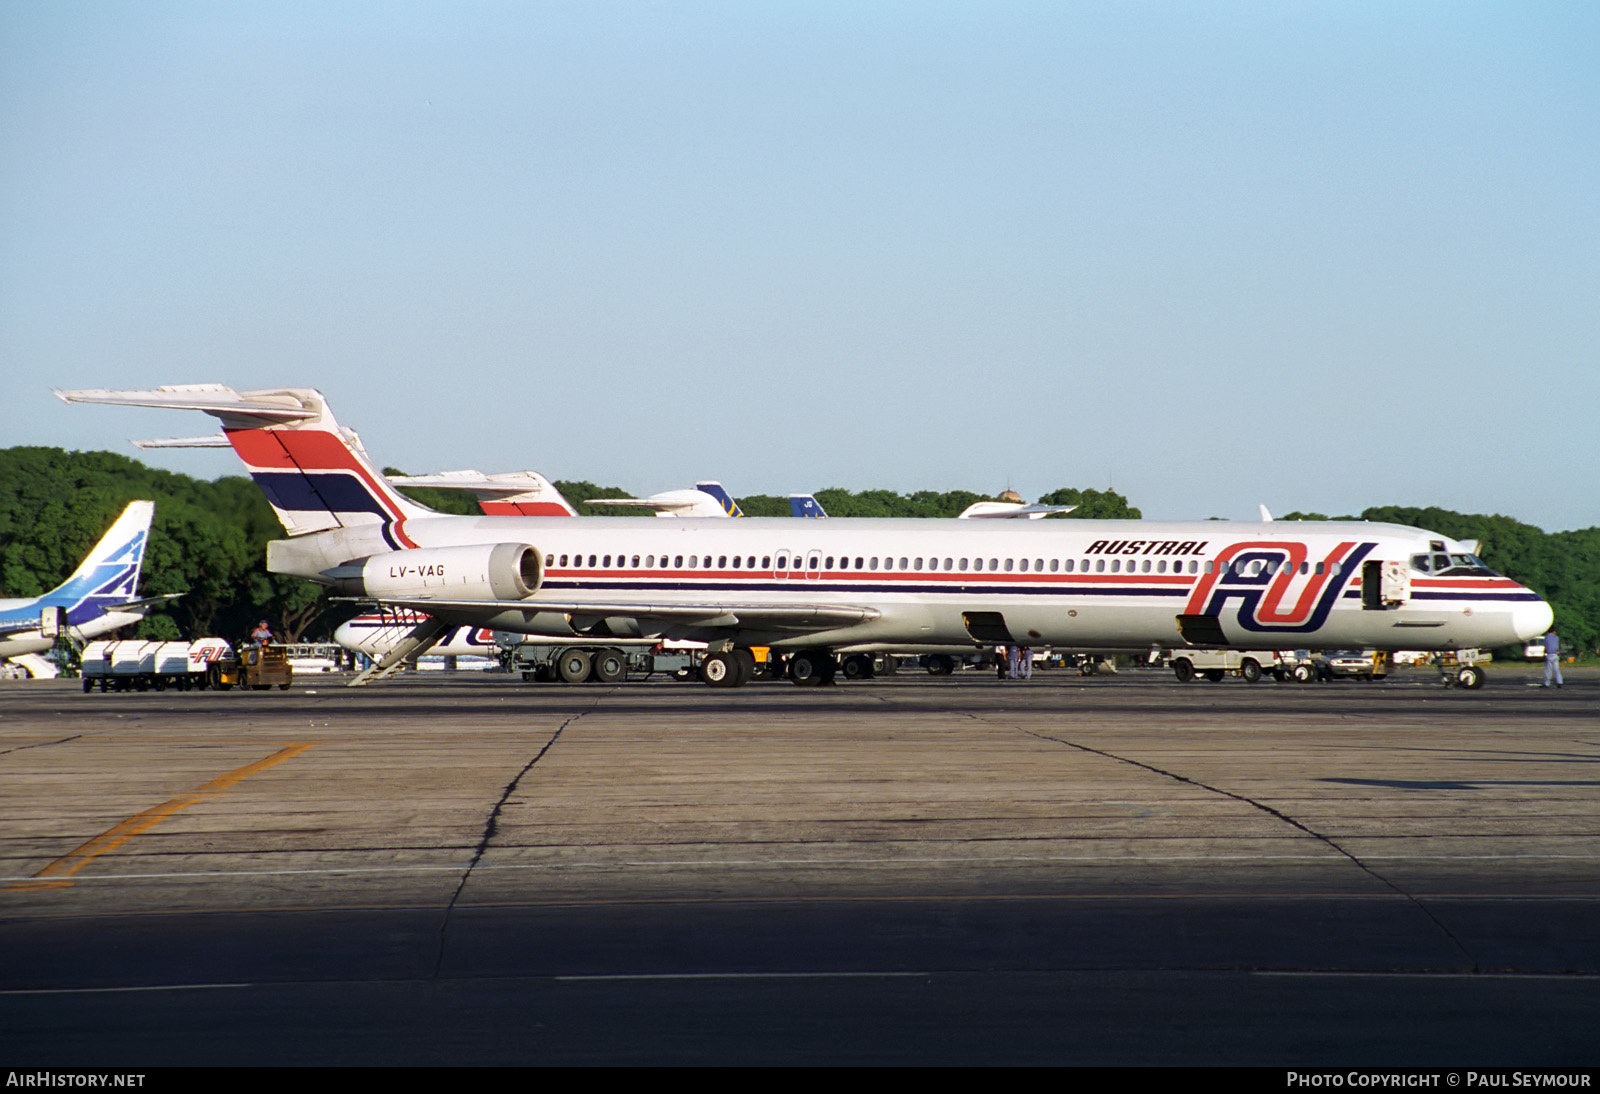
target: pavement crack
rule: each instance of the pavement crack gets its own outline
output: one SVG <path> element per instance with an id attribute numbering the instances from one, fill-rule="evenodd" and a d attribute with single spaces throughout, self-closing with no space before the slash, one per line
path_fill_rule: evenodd
<path id="1" fill-rule="evenodd" d="M 1016 726 L 1020 731 L 1034 737 L 1138 768 L 1239 802 L 1262 812 L 1320 842 L 1397 895 L 1401 897 L 1431 922 L 1470 964 L 1472 973 L 1480 971 L 1479 962 L 1458 937 L 1416 896 L 1400 887 L 1328 836 L 1315 830 L 1293 817 L 1263 802 L 1148 763 L 1072 741 Z"/>
<path id="2" fill-rule="evenodd" d="M 517 790 L 522 780 L 551 750 L 567 728 L 583 717 L 597 709 L 601 701 L 615 692 L 613 688 L 598 696 L 590 707 L 572 714 L 559 725 L 534 755 L 507 784 L 489 814 L 482 835 L 447 904 L 440 922 L 433 976 L 436 980 L 441 974 L 445 951 L 446 938 L 451 916 L 474 870 L 486 853 L 496 834 L 502 810 Z"/>
<path id="3" fill-rule="evenodd" d="M 76 734 L 56 740 L 40 741 L 20 745 L 0 751 L 0 756 L 7 755 L 13 752 L 31 748 L 43 747 L 65 743 L 81 738 L 83 734 Z"/>

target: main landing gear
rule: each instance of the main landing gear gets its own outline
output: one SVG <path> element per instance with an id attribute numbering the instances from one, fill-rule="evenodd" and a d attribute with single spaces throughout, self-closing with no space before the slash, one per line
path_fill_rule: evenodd
<path id="1" fill-rule="evenodd" d="M 818 686 L 831 683 L 842 668 L 846 675 L 857 677 L 871 675 L 872 660 L 864 655 L 848 657 L 842 665 L 829 651 L 822 649 L 806 649 L 789 654 L 784 671 L 788 678 L 797 685 Z M 749 649 L 736 648 L 730 650 L 708 653 L 699 665 L 699 678 L 709 686 L 723 688 L 740 687 L 757 675 L 758 670 L 754 655 Z"/>

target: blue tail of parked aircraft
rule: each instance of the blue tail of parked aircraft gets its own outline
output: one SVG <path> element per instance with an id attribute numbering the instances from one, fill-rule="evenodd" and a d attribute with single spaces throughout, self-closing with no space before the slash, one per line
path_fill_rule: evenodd
<path id="1" fill-rule="evenodd" d="M 808 494 L 794 494 L 789 496 L 791 507 L 791 516 L 798 518 L 824 518 L 828 516 L 814 496 Z"/>
<path id="2" fill-rule="evenodd" d="M 740 517 L 744 515 L 736 503 L 718 481 L 704 481 L 696 483 L 696 489 L 713 497 L 729 517 Z"/>

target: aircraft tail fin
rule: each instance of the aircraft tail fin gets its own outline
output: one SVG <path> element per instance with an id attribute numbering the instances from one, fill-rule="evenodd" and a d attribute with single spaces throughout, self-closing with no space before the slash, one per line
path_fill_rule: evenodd
<path id="1" fill-rule="evenodd" d="M 824 518 L 828 516 L 820 504 L 812 494 L 790 494 L 789 498 L 791 506 L 791 516 L 797 518 Z"/>
<path id="2" fill-rule="evenodd" d="M 221 420 L 224 434 L 271 505 L 289 536 L 296 537 L 338 528 L 375 524 L 392 526 L 411 518 L 432 515 L 432 511 L 400 495 L 371 463 L 354 432 L 338 424 L 320 391 L 291 388 L 238 392 L 221 384 L 167 386 L 141 391 L 84 390 L 55 392 L 65 401 L 203 411 Z"/>
<path id="3" fill-rule="evenodd" d="M 718 481 L 704 481 L 696 483 L 696 489 L 711 496 L 722 508 L 729 517 L 740 517 L 744 515 L 736 503 Z"/>
<path id="4" fill-rule="evenodd" d="M 154 502 L 147 500 L 131 501 L 68 579 L 45 596 L 45 601 L 63 605 L 80 603 L 85 600 L 103 599 L 121 602 L 135 599 L 154 509 Z"/>

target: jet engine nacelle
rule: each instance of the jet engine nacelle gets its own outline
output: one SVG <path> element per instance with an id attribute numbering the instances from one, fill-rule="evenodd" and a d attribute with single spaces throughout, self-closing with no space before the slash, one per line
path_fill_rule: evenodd
<path id="1" fill-rule="evenodd" d="M 352 561 L 325 573 L 339 595 L 405 599 L 423 598 L 521 600 L 535 592 L 542 582 L 543 562 L 540 552 L 529 544 L 505 543 L 436 548 L 423 548 L 383 553 Z"/>

